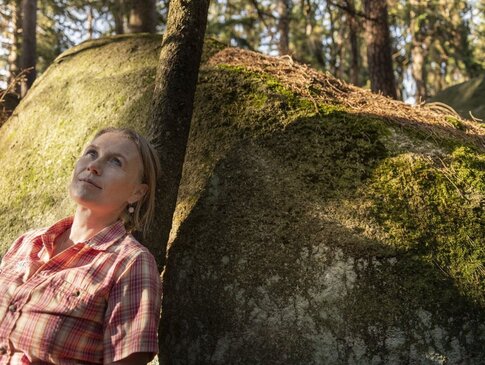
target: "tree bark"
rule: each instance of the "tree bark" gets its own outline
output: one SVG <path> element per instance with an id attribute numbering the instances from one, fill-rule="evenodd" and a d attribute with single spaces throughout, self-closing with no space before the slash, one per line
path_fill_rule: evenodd
<path id="1" fill-rule="evenodd" d="M 150 123 L 160 155 L 162 175 L 158 183 L 157 198 L 157 215 L 155 219 L 154 229 L 146 238 L 146 244 L 162 265 L 165 257 L 165 250 L 171 227 L 172 217 L 175 209 L 179 185 L 193 110 L 193 104 L 201 57 L 208 12 L 209 0 L 171 0 L 167 26 L 163 39 L 151 109 Z"/>
<path id="2" fill-rule="evenodd" d="M 423 48 L 423 44 L 413 40 L 412 45 L 411 53 L 412 67 L 412 74 L 415 81 L 416 86 L 415 95 L 416 103 L 419 104 L 427 99 L 427 91 L 425 69 L 425 51 Z"/>
<path id="3" fill-rule="evenodd" d="M 337 46 L 335 38 L 335 27 L 334 16 L 333 11 L 331 7 L 331 3 L 327 1 L 326 5 L 326 9 L 329 15 L 329 33 L 331 42 L 330 51 L 330 58 L 329 63 L 331 72 L 336 78 L 338 73 L 337 58 Z"/>
<path id="4" fill-rule="evenodd" d="M 192 116 L 195 93 L 202 52 L 209 5 L 210 0 L 171 0 L 167 23 L 167 27 L 163 37 L 159 64 L 158 65 L 149 123 L 158 146 L 162 173 L 158 181 L 157 190 L 156 215 L 152 230 L 143 242 L 155 256 L 161 268 L 165 263 L 166 250 L 177 200 L 179 185 L 181 177 Z M 161 364 L 166 364 L 169 351 L 164 347 L 163 334 L 163 329 L 170 325 L 163 322 L 168 320 L 165 315 L 162 319 L 159 336 L 160 340 L 160 349 L 159 358 Z M 164 268 L 168 271 L 172 268 Z"/>
<path id="5" fill-rule="evenodd" d="M 36 38 L 37 16 L 37 0 L 23 0 L 22 7 L 23 18 L 22 25 L 23 34 L 22 41 L 22 45 L 21 66 L 22 70 L 31 69 L 26 75 L 26 79 L 21 86 L 21 96 L 24 97 L 36 78 Z"/>
<path id="6" fill-rule="evenodd" d="M 130 8 L 129 13 L 128 29 L 130 33 L 138 33 L 142 32 L 155 33 L 156 29 L 156 11 L 155 0 L 131 0 L 129 3 Z"/>
<path id="7" fill-rule="evenodd" d="M 8 64 L 8 84 L 12 83 L 19 72 L 20 66 L 20 50 L 21 44 L 20 39 L 20 35 L 22 28 L 22 5 L 21 0 L 16 0 L 11 3 L 12 18 L 11 21 L 12 22 L 11 47 L 7 60 Z M 16 88 L 16 92 L 20 93 L 20 89 Z"/>
<path id="8" fill-rule="evenodd" d="M 384 0 L 364 0 L 363 2 L 366 19 L 366 30 L 367 52 L 368 65 L 372 91 L 376 92 L 380 92 L 385 95 L 393 98 L 397 98 L 393 69 L 391 49 L 391 42 L 388 21 L 387 2 Z"/>
<path id="9" fill-rule="evenodd" d="M 360 57 L 358 37 L 359 28 L 359 24 L 356 18 L 354 0 L 346 0 L 346 5 L 349 10 L 347 13 L 347 17 L 349 33 L 350 49 L 351 49 L 350 60 L 350 73 L 349 78 L 351 83 L 355 85 L 360 86 L 359 78 L 360 68 Z"/>
<path id="10" fill-rule="evenodd" d="M 410 0 L 410 28 L 412 37 L 411 58 L 412 66 L 411 64 L 412 74 L 416 84 L 415 97 L 416 103 L 420 103 L 427 99 L 427 91 L 425 67 L 427 55 L 426 35 L 422 33 L 421 27 L 419 23 L 418 17 L 425 8 L 426 7 L 426 3 L 419 0 Z"/>
<path id="11" fill-rule="evenodd" d="M 123 34 L 125 33 L 124 20 L 124 13 L 125 15 L 124 6 L 124 0 L 115 0 L 111 11 L 113 16 L 115 29 L 114 29 L 116 34 Z"/>
<path id="12" fill-rule="evenodd" d="M 307 46 L 317 63 L 321 68 L 325 68 L 326 63 L 325 62 L 322 42 L 319 36 L 314 33 L 315 23 L 313 5 L 310 0 L 302 0 L 302 8 L 304 13 L 305 19 L 305 33 L 307 41 Z"/>
<path id="13" fill-rule="evenodd" d="M 93 39 L 94 29 L 94 14 L 93 7 L 89 5 L 88 6 L 87 19 L 87 23 L 88 39 Z"/>
<path id="14" fill-rule="evenodd" d="M 278 50 L 280 55 L 285 55 L 289 54 L 289 28 L 291 5 L 291 0 L 278 0 L 278 11 L 279 15 L 278 26 L 279 39 L 278 46 Z"/>

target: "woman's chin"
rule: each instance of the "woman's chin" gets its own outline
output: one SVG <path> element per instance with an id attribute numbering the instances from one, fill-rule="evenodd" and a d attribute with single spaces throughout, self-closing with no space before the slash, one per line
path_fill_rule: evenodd
<path id="1" fill-rule="evenodd" d="M 79 207 L 81 207 L 92 210 L 103 210 L 103 204 L 99 204 L 101 203 L 88 194 L 79 194 L 73 193 L 71 190 L 70 195 L 70 196 L 74 203 Z"/>

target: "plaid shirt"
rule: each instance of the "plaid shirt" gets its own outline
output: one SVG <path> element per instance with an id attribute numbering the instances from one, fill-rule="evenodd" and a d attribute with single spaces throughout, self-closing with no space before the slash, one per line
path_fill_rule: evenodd
<path id="1" fill-rule="evenodd" d="M 127 233 L 121 220 L 104 229 L 86 242 L 78 243 L 53 257 L 45 264 L 39 259 L 46 249 L 52 252 L 55 238 L 72 225 L 72 218 L 65 218 L 49 228 L 29 232 L 17 239 L 3 258 L 0 269 L 0 364 L 58 364 L 63 365 L 95 363 L 100 364 L 120 360 L 135 352 L 158 353 L 157 335 L 160 312 L 160 279 L 155 260 L 148 250 Z"/>

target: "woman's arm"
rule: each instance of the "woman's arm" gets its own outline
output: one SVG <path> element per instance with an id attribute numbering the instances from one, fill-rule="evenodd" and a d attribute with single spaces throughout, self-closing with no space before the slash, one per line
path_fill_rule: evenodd
<path id="1" fill-rule="evenodd" d="M 132 257 L 130 263 L 122 266 L 123 271 L 110 289 L 107 307 L 105 313 L 103 333 L 104 337 L 104 359 L 107 364 L 145 365 L 158 351 L 158 342 L 157 338 L 160 315 L 161 293 L 160 278 L 155 260 L 146 250 Z M 133 361 L 132 355 L 136 355 Z M 118 363 L 118 359 L 124 360 Z"/>
<path id="2" fill-rule="evenodd" d="M 140 353 L 134 353 L 123 359 L 109 364 L 107 365 L 145 365 L 149 363 L 153 356 L 154 355 L 150 353 L 138 352 Z"/>

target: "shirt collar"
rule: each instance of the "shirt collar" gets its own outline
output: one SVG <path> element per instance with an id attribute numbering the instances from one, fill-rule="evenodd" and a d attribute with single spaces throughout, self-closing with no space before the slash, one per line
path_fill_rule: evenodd
<path id="1" fill-rule="evenodd" d="M 111 225 L 103 229 L 95 235 L 84 242 L 83 243 L 97 250 L 103 251 L 106 250 L 117 241 L 126 234 L 126 230 L 123 221 L 119 220 Z M 57 222 L 48 228 L 45 233 L 41 235 L 44 245 L 53 245 L 55 238 L 72 226 L 74 217 L 71 216 L 63 219 Z"/>
<path id="2" fill-rule="evenodd" d="M 119 220 L 107 227 L 106 227 L 95 235 L 86 241 L 85 243 L 94 249 L 103 251 L 108 249 L 112 245 L 115 243 L 126 234 L 126 230 L 124 224 L 122 220 Z"/>

